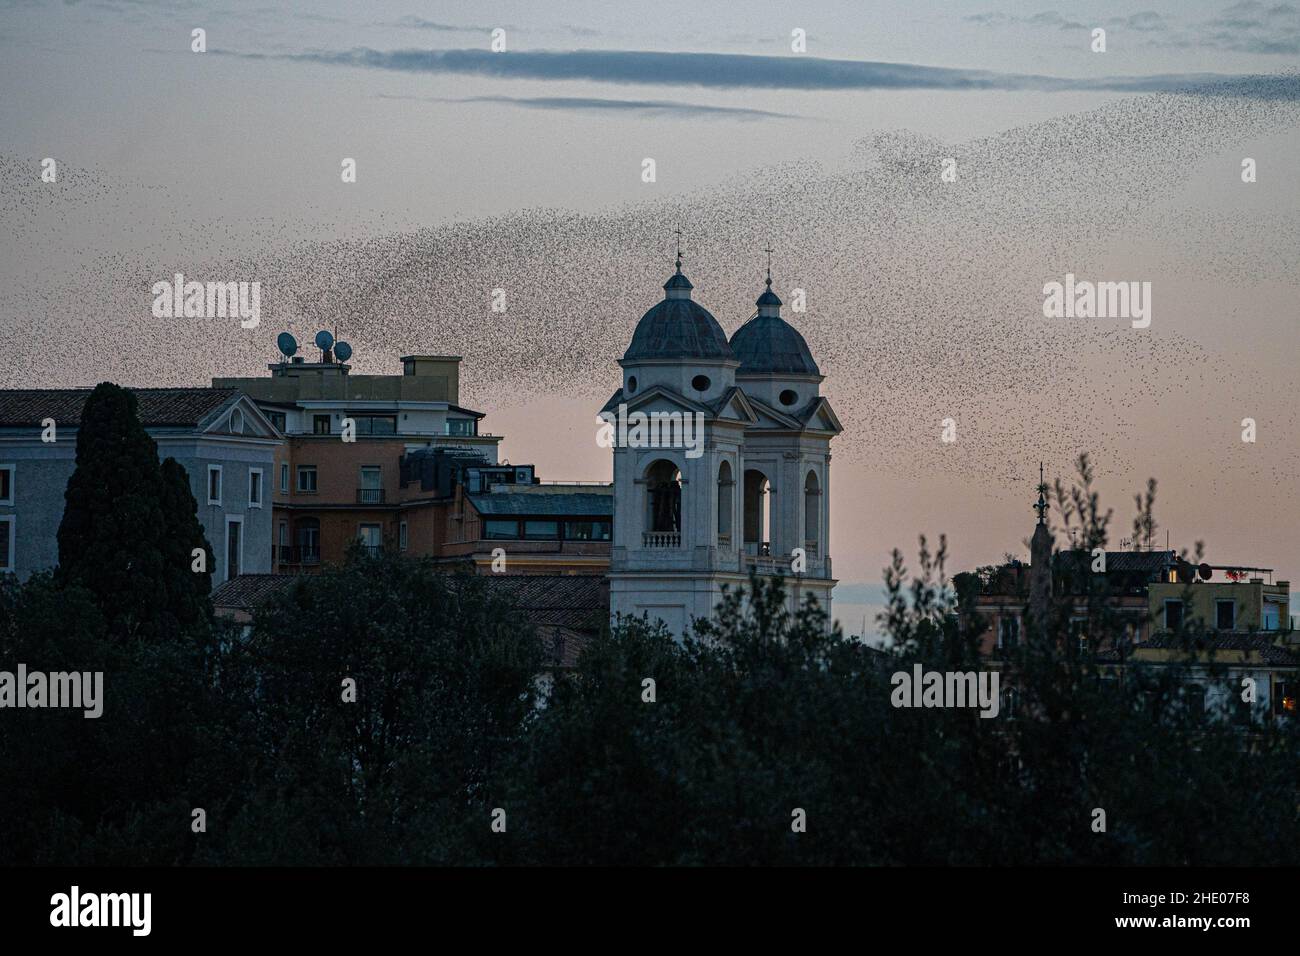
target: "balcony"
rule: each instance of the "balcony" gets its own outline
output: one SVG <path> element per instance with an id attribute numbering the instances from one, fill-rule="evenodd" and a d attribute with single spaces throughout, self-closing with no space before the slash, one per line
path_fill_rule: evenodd
<path id="1" fill-rule="evenodd" d="M 356 503 L 360 505 L 375 505 L 384 504 L 386 500 L 384 489 L 380 488 L 357 488 Z"/>
<path id="2" fill-rule="evenodd" d="M 650 549 L 675 549 L 681 547 L 681 532 L 674 531 L 672 532 L 643 532 L 643 548 Z"/>

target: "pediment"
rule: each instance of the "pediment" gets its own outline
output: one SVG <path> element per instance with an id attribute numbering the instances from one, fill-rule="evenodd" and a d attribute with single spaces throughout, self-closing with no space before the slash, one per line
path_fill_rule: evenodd
<path id="1" fill-rule="evenodd" d="M 825 431 L 837 434 L 843 432 L 843 427 L 826 397 L 818 397 L 802 415 L 805 430 Z"/>
<path id="2" fill-rule="evenodd" d="M 785 413 L 779 411 L 756 398 L 748 398 L 756 417 L 756 422 L 753 427 L 761 429 L 770 429 L 790 431 L 799 431 L 803 429 L 803 422 Z"/>
<path id="3" fill-rule="evenodd" d="M 697 412 L 713 418 L 713 410 L 705 405 L 685 397 L 665 387 L 657 385 L 646 389 L 626 401 L 627 412 L 639 411 L 647 414 L 657 411 Z M 606 405 L 605 411 L 616 412 L 621 402 L 616 400 L 617 396 Z"/>
<path id="4" fill-rule="evenodd" d="M 199 431 L 206 435 L 223 435 L 235 437 L 274 439 L 278 440 L 283 437 L 258 406 L 245 395 L 240 394 L 231 401 L 223 405 L 208 416 L 199 426 Z"/>
<path id="5" fill-rule="evenodd" d="M 747 395 L 739 387 L 733 386 L 714 404 L 715 414 L 719 420 L 740 422 L 748 425 L 756 425 L 759 420 L 753 405 Z"/>

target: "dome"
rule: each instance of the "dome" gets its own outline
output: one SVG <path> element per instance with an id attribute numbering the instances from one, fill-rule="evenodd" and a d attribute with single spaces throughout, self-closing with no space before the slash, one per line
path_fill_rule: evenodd
<path id="1" fill-rule="evenodd" d="M 741 326 L 732 336 L 730 344 L 736 358 L 742 362 L 737 372 L 737 376 L 767 374 L 802 375 L 820 375 L 820 372 L 802 335 L 778 315 L 760 314 Z M 768 291 L 765 295 L 776 296 Z"/>
<path id="2" fill-rule="evenodd" d="M 691 283 L 679 270 L 665 284 L 666 297 L 644 314 L 638 323 L 630 344 L 623 357 L 624 362 L 660 359 L 695 359 L 730 360 L 734 357 L 724 331 L 711 313 L 690 298 Z"/>

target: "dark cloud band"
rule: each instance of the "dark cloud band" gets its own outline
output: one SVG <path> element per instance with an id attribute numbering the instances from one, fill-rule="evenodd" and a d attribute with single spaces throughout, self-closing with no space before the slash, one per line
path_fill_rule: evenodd
<path id="1" fill-rule="evenodd" d="M 1300 80 L 1293 74 L 1242 77 L 1203 73 L 1071 78 L 923 66 L 911 64 L 822 59 L 810 57 L 635 51 L 527 51 L 496 53 L 485 50 L 380 50 L 357 48 L 350 50 L 275 55 L 233 54 L 242 56 L 418 73 L 473 75 L 493 78 L 547 81 L 580 81 L 648 85 L 693 86 L 724 89 L 855 90 L 987 90 L 1053 92 L 1078 91 L 1148 93 L 1155 92 L 1209 93 L 1295 100 L 1300 92 Z"/>

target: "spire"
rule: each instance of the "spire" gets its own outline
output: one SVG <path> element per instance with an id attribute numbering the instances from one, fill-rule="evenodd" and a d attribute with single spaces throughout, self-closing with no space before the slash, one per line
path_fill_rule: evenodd
<path id="1" fill-rule="evenodd" d="M 779 310 L 782 303 L 778 296 L 771 289 L 772 282 L 771 271 L 771 255 L 774 250 L 769 247 L 764 250 L 768 254 L 766 283 L 766 289 L 756 301 L 760 316 L 779 316 Z"/>
<path id="2" fill-rule="evenodd" d="M 1031 552 L 1029 594 L 1029 613 L 1037 628 L 1045 628 L 1047 623 L 1052 592 L 1051 568 L 1053 545 L 1052 535 L 1046 524 L 1045 516 L 1048 506 L 1046 497 L 1047 487 L 1043 474 L 1043 466 L 1040 461 L 1040 481 L 1038 487 L 1038 501 L 1034 507 L 1038 512 L 1038 521 L 1031 540 Z"/>
<path id="3" fill-rule="evenodd" d="M 1038 514 L 1038 525 L 1045 525 L 1045 514 L 1048 508 L 1046 497 L 1048 487 L 1045 482 L 1043 474 L 1043 463 L 1040 461 L 1040 481 L 1038 485 L 1038 500 L 1034 507 Z"/>
<path id="4" fill-rule="evenodd" d="M 690 299 L 693 286 L 689 279 L 683 275 L 681 270 L 683 253 L 681 247 L 682 231 L 679 226 L 674 232 L 677 237 L 676 259 L 675 263 L 676 271 L 663 286 L 667 299 Z"/>

